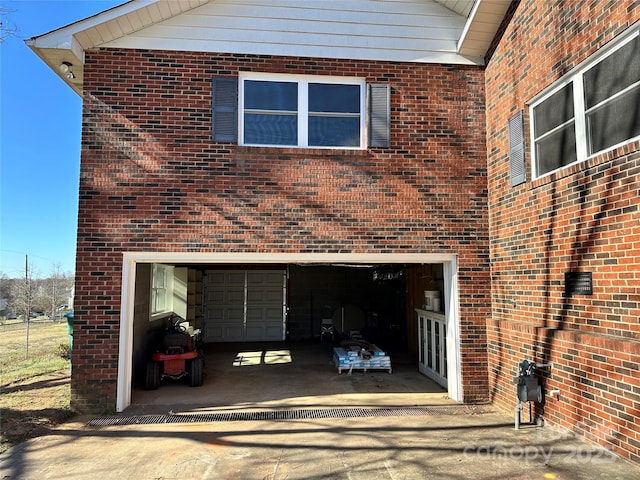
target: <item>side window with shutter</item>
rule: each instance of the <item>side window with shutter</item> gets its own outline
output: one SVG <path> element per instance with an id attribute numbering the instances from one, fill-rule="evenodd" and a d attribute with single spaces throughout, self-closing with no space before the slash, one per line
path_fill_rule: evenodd
<path id="1" fill-rule="evenodd" d="M 508 124 L 509 146 L 510 180 L 512 187 L 522 184 L 526 181 L 525 154 L 523 116 L 523 112 L 521 111 L 509 119 Z"/>
<path id="2" fill-rule="evenodd" d="M 237 120 L 238 116 L 237 112 L 238 104 L 238 79 L 234 77 L 217 77 L 213 79 L 212 96 L 212 137 L 213 141 L 224 142 L 237 142 Z"/>

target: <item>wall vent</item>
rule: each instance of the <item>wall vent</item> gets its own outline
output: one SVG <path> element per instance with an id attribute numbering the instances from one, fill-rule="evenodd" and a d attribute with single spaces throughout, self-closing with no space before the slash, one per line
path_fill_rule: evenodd
<path id="1" fill-rule="evenodd" d="M 565 272 L 565 296 L 580 295 L 592 295 L 593 293 L 592 272 Z"/>

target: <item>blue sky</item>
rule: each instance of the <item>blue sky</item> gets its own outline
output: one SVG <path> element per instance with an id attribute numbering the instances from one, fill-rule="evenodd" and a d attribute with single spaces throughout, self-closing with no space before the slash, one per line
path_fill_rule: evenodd
<path id="1" fill-rule="evenodd" d="M 70 88 L 25 45 L 24 40 L 56 29 L 126 2 L 123 0 L 24 0 L 10 1 L 0 0 L 0 7 L 8 13 L 1 19 L 18 30 L 15 36 L 6 38 L 0 46 L 0 272 L 12 278 L 24 275 L 26 254 L 34 276 L 45 278 L 58 266 L 61 272 L 72 273 L 75 267 L 75 247 L 77 227 L 77 201 L 79 174 L 82 99 Z"/>

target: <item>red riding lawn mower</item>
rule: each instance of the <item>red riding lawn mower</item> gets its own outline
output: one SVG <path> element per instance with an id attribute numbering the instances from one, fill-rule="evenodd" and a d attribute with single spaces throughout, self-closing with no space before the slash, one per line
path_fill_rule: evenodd
<path id="1" fill-rule="evenodd" d="M 145 389 L 150 390 L 157 389 L 163 379 L 168 378 L 175 380 L 187 378 L 191 387 L 202 386 L 204 359 L 202 349 L 201 332 L 198 328 L 191 333 L 184 325 L 185 321 L 177 315 L 172 315 L 168 321 L 168 326 L 163 335 L 160 347 L 152 356 L 146 367 Z"/>

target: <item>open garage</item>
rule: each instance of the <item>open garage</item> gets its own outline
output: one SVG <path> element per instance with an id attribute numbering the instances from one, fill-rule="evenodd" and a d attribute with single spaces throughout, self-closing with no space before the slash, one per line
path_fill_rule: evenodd
<path id="1" fill-rule="evenodd" d="M 291 259 L 291 263 L 255 261 L 234 262 L 234 255 L 225 256 L 225 262 L 194 258 L 189 261 L 171 254 L 161 255 L 131 254 L 125 261 L 125 277 L 123 297 L 123 312 L 130 308 L 133 322 L 122 321 L 119 378 L 119 411 L 132 404 L 179 404 L 218 405 L 270 397 L 264 390 L 290 391 L 290 398 L 304 398 L 309 392 L 340 395 L 360 389 L 381 389 L 382 383 L 392 391 L 415 394 L 436 392 L 455 399 L 457 371 L 455 304 L 454 271 L 455 257 L 425 258 L 418 264 L 413 257 L 384 255 L 384 264 L 378 256 L 334 255 L 329 262 L 326 256 L 303 255 Z M 174 313 L 185 319 L 191 329 L 199 329 L 204 343 L 205 369 L 203 385 L 193 390 L 184 382 L 166 381 L 159 390 L 144 391 L 144 370 L 167 324 L 167 313 Z M 333 349 L 353 340 L 375 345 L 392 359 L 393 375 L 384 369 L 359 374 L 358 387 L 353 387 L 353 380 L 339 380 Z M 442 318 L 443 332 L 435 332 L 419 314 L 425 303 L 425 291 L 438 292 L 443 302 L 433 316 Z M 432 371 L 437 364 L 440 371 L 436 376 L 424 370 L 428 362 Z M 274 383 L 271 374 L 284 375 Z M 434 341 L 424 338 L 428 332 Z"/>

